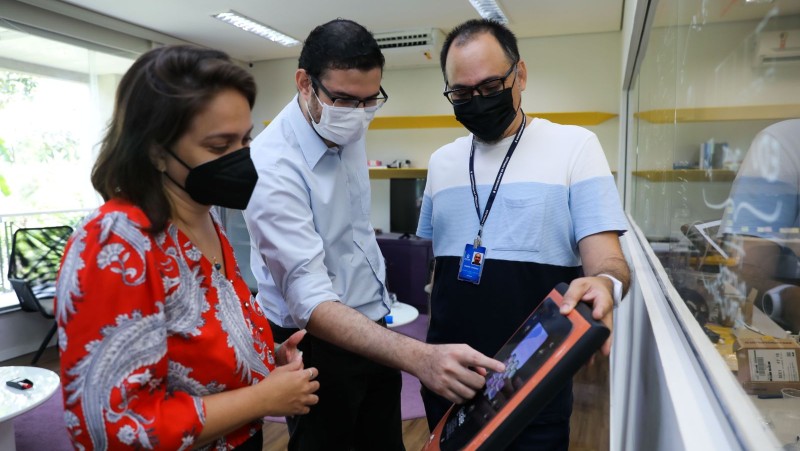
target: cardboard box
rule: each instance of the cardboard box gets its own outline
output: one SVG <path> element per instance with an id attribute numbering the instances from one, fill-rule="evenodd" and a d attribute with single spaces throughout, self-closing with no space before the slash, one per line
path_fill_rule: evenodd
<path id="1" fill-rule="evenodd" d="M 795 340 L 788 338 L 779 339 L 767 336 L 757 337 L 739 337 L 734 345 L 738 366 L 737 378 L 748 394 L 756 394 L 775 395 L 780 394 L 782 388 L 800 388 L 800 344 Z"/>

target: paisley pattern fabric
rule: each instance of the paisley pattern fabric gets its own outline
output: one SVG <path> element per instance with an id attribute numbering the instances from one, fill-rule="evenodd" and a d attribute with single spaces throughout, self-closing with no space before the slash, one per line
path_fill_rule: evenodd
<path id="1" fill-rule="evenodd" d="M 273 340 L 268 322 L 238 270 L 230 244 L 216 217 L 212 215 L 222 243 L 226 277 L 205 259 L 184 233 L 171 223 L 165 232 L 155 235 L 148 232 L 149 222 L 141 209 L 119 200 L 111 200 L 87 217 L 73 235 L 65 251 L 57 287 L 55 311 L 59 326 L 59 344 L 66 425 L 76 450 L 157 449 L 190 450 L 204 427 L 205 413 L 202 397 L 260 382 L 273 370 Z M 261 428 L 260 421 L 243 426 L 203 448 L 225 450 L 240 445 Z"/>

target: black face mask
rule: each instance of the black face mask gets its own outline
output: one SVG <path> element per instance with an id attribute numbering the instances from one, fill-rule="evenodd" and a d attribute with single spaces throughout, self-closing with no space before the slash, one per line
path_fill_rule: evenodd
<path id="1" fill-rule="evenodd" d="M 199 203 L 206 205 L 215 205 L 227 208 L 242 210 L 246 208 L 257 182 L 258 174 L 250 156 L 250 147 L 245 147 L 195 167 L 191 168 L 169 149 L 168 152 L 179 162 L 190 170 L 185 182 L 185 187 L 180 185 L 165 172 L 167 177 L 189 194 L 192 199 Z"/>
<path id="2" fill-rule="evenodd" d="M 498 140 L 515 119 L 517 111 L 513 104 L 512 88 L 507 88 L 496 95 L 489 97 L 474 95 L 469 102 L 453 106 L 455 117 L 460 122 L 479 139 L 485 142 L 493 142 Z"/>

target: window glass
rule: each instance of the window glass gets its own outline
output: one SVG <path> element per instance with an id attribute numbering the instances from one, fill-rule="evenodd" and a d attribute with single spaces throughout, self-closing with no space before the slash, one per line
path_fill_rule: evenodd
<path id="1" fill-rule="evenodd" d="M 73 224 L 88 210 L 98 206 L 102 200 L 92 188 L 90 181 L 91 168 L 97 154 L 98 145 L 111 114 L 117 83 L 134 60 L 30 34 L 15 27 L 13 23 L 0 20 L 0 226 L 0 255 L 7 256 L 10 250 L 11 235 L 16 228 L 43 225 Z M 6 275 L 5 261 L 0 261 L 0 292 L 9 290 Z M 13 295 L 0 298 L 0 306 L 17 303 Z"/>
<path id="2" fill-rule="evenodd" d="M 632 142 L 631 214 L 651 244 L 671 282 L 763 416 L 765 422 L 782 444 L 795 443 L 800 432 L 800 403 L 788 397 L 791 389 L 800 387 L 797 334 L 800 329 L 800 195 L 800 3 L 789 0 L 721 2 L 680 0 L 659 2 L 646 44 L 646 52 L 630 94 Z"/>

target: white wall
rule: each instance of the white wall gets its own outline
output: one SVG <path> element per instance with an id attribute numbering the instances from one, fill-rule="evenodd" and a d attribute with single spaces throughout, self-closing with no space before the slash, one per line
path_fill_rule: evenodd
<path id="1" fill-rule="evenodd" d="M 520 52 L 528 67 L 528 85 L 523 97 L 523 109 L 527 112 L 568 112 L 591 111 L 618 113 L 619 108 L 620 64 L 620 32 L 524 39 L 519 41 Z M 441 94 L 444 82 L 438 64 L 423 68 L 387 69 L 384 74 L 383 85 L 391 99 L 377 114 L 387 116 L 415 116 L 452 114 L 452 107 Z M 368 158 L 386 161 L 410 159 L 414 167 L 426 167 L 431 153 L 442 145 L 466 134 L 465 130 L 458 128 L 390 130 L 371 130 L 367 135 Z M 263 129 L 262 120 L 271 120 L 295 94 L 294 74 L 297 67 L 296 58 L 258 63 L 251 69 L 258 83 L 259 93 L 253 114 L 256 133 Z M 375 227 L 389 230 L 389 182 L 384 180 L 372 181 L 372 222 Z M 619 120 L 615 118 L 597 126 L 586 127 L 597 134 L 612 167 L 616 167 L 619 141 L 618 132 Z"/>
<path id="2" fill-rule="evenodd" d="M 253 109 L 254 135 L 265 129 L 262 121 L 273 119 L 291 99 L 296 92 L 295 81 L 295 72 L 297 68 L 297 58 L 265 61 L 254 63 L 250 70 L 256 81 L 258 90 L 257 98 Z"/>
<path id="3" fill-rule="evenodd" d="M 17 356 L 36 351 L 52 325 L 52 320 L 48 320 L 38 313 L 16 311 L 14 312 L 0 314 L 0 362 Z M 51 345 L 55 344 L 57 333 L 49 344 Z"/>

